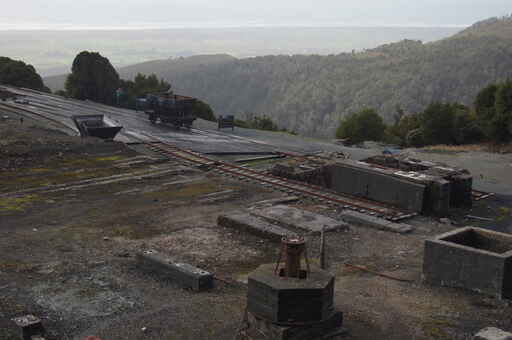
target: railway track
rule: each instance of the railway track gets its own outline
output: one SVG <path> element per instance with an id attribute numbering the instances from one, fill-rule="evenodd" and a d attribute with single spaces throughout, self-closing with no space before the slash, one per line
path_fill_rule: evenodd
<path id="1" fill-rule="evenodd" d="M 299 194 L 327 204 L 331 204 L 386 218 L 395 221 L 417 215 L 399 210 L 395 207 L 381 203 L 345 194 L 340 194 L 325 188 L 305 183 L 274 176 L 266 172 L 258 171 L 233 164 L 216 160 L 192 151 L 181 149 L 171 144 L 161 141 L 152 144 L 141 140 L 142 143 L 147 144 L 150 149 L 167 157 L 177 158 L 184 162 L 192 163 L 199 166 L 210 167 L 213 171 L 240 179 L 256 182 L 263 185 L 291 193 Z M 20 94 L 25 95 L 37 94 L 47 96 L 56 102 L 52 104 L 42 101 L 37 98 L 31 98 L 35 105 L 34 110 L 4 103 L 0 103 L 0 109 L 24 115 L 35 115 L 40 119 L 44 119 L 77 133 L 73 127 L 63 123 L 61 120 L 50 117 L 48 110 L 66 111 L 67 106 L 63 107 L 61 104 L 69 105 L 70 103 L 57 96 L 47 94 L 43 94 L 33 90 L 23 89 Z M 483 200 L 495 194 L 473 190 L 471 195 L 475 201 Z M 280 152 L 285 156 L 295 158 L 313 159 L 318 156 L 306 156 Z M 73 101 L 71 105 L 74 107 L 91 109 L 90 105 L 86 105 L 78 101 Z M 106 113 L 105 108 L 99 104 L 93 108 L 96 112 Z M 51 114 L 66 119 L 70 118 L 61 113 L 57 113 L 52 111 Z M 128 114 L 124 110 L 115 108 L 108 108 L 124 115 Z M 153 140 L 154 136 L 146 135 Z M 133 139 L 138 137 L 129 136 Z"/>
<path id="2" fill-rule="evenodd" d="M 177 159 L 183 162 L 201 167 L 208 168 L 212 171 L 223 175 L 237 178 L 239 180 L 257 183 L 270 188 L 280 190 L 291 194 L 295 194 L 310 198 L 322 203 L 358 211 L 367 214 L 384 218 L 393 221 L 398 221 L 418 215 L 415 213 L 405 212 L 394 207 L 376 202 L 332 192 L 325 188 L 283 178 L 274 176 L 266 172 L 247 168 L 226 162 L 213 159 L 192 151 L 181 149 L 171 144 L 161 141 L 146 144 L 147 148 L 154 152 L 171 159 Z"/>
<path id="3" fill-rule="evenodd" d="M 472 196 L 473 200 L 477 201 L 482 200 L 493 196 L 496 194 L 492 193 L 484 192 L 476 190 L 472 190 Z"/>
<path id="4" fill-rule="evenodd" d="M 65 129 L 72 132 L 73 135 L 78 135 L 78 131 L 72 127 L 68 125 L 57 119 L 52 118 L 47 115 L 25 108 L 22 108 L 11 104 L 5 103 L 0 103 L 0 109 L 7 113 L 11 112 L 22 116 L 32 118 L 36 117 L 40 120 L 45 120 L 50 122 L 57 126 Z"/>

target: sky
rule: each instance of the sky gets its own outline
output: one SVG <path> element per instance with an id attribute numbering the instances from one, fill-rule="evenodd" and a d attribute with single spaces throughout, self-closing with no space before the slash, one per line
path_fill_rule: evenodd
<path id="1" fill-rule="evenodd" d="M 55 28 L 71 29 L 76 28 L 109 28 L 220 27 L 269 26 L 466 26 L 483 19 L 496 16 L 502 16 L 512 13 L 512 0 L 323 0 L 19 0 L 3 2 L 0 14 L 0 29 Z"/>

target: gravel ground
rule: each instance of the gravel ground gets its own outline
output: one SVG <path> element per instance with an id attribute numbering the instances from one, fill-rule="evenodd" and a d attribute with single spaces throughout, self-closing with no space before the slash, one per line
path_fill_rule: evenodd
<path id="1" fill-rule="evenodd" d="M 283 195 L 254 185 L 218 177 L 210 173 L 168 162 L 165 166 L 178 171 L 162 177 L 132 180 L 70 190 L 13 196 L 6 193 L 29 188 L 48 186 L 154 168 L 151 162 L 133 167 L 120 167 L 140 156 L 121 144 L 64 136 L 28 120 L 20 127 L 16 119 L 0 125 L 1 161 L 0 220 L 0 340 L 18 339 L 11 318 L 28 313 L 40 316 L 48 330 L 49 339 L 83 339 L 88 335 L 97 335 L 105 339 L 232 339 L 240 323 L 245 305 L 246 287 L 242 281 L 258 264 L 275 262 L 279 245 L 247 234 L 218 227 L 216 221 L 217 215 L 240 210 L 258 201 Z M 469 224 L 504 230 L 511 226 L 509 193 L 510 178 L 506 170 L 510 163 L 508 155 L 433 154 L 417 153 L 419 157 L 465 166 L 477 173 L 486 169 L 481 189 L 494 180 L 500 196 L 495 199 L 477 203 L 470 213 L 491 218 L 493 222 L 470 221 L 464 218 L 468 211 L 453 211 L 450 217 L 454 224 L 443 224 L 431 218 L 419 217 L 409 222 L 414 226 L 414 233 L 402 235 L 353 226 L 348 231 L 327 233 L 327 259 L 330 271 L 336 275 L 335 306 L 345 313 L 345 325 L 349 331 L 348 339 L 468 339 L 479 329 L 490 325 L 512 330 L 512 307 L 508 301 L 499 301 L 462 290 L 427 286 L 420 281 L 424 239 Z M 175 258 L 210 271 L 222 279 L 211 292 L 196 293 L 179 287 L 160 276 L 141 270 L 135 266 L 134 253 L 153 247 Z M 340 212 L 307 201 L 301 201 L 295 206 L 336 218 Z M 401 282 L 349 268 L 344 263 L 355 264 L 412 282 Z M 319 243 L 318 237 L 308 237 L 309 260 L 317 263 Z M 228 192 L 220 200 L 207 200 L 208 194 Z M 281 143 L 281 138 L 289 138 L 292 145 L 296 137 L 280 136 L 270 142 Z M 351 154 L 359 154 L 359 149 L 349 148 Z M 373 152 L 364 148 L 360 153 Z"/>

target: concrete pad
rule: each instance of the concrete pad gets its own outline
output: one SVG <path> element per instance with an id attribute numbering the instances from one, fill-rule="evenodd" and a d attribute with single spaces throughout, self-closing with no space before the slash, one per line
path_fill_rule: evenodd
<path id="1" fill-rule="evenodd" d="M 373 216 L 368 215 L 354 211 L 346 210 L 342 212 L 341 216 L 343 220 L 349 223 L 354 223 L 354 224 L 386 231 L 401 233 L 401 234 L 410 232 L 414 229 L 410 225 L 397 223 Z"/>
<path id="2" fill-rule="evenodd" d="M 288 206 L 284 205 L 274 205 L 276 206 L 267 207 L 262 209 L 254 208 L 250 209 L 250 213 L 274 223 L 278 223 L 286 227 L 314 233 L 320 233 L 325 226 L 325 231 L 332 231 L 340 229 L 347 229 L 348 225 L 342 221 L 338 221 L 322 215 Z"/>
<path id="3" fill-rule="evenodd" d="M 217 221 L 218 225 L 224 227 L 231 228 L 250 233 L 257 236 L 269 239 L 273 241 L 280 242 L 283 237 L 296 235 L 296 233 L 287 229 L 281 227 L 260 219 L 248 213 L 236 213 L 238 214 L 223 215 L 219 215 Z"/>
<path id="4" fill-rule="evenodd" d="M 493 327 L 488 327 L 483 329 L 474 336 L 473 340 L 512 340 L 512 333 L 506 332 L 500 329 Z"/>

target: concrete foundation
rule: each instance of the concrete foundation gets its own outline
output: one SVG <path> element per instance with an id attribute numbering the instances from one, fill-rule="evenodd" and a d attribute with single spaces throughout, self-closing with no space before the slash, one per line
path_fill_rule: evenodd
<path id="1" fill-rule="evenodd" d="M 249 275 L 247 303 L 248 309 L 251 313 L 272 323 L 284 325 L 299 323 L 314 323 L 329 319 L 334 312 L 333 305 L 334 277 L 321 269 L 315 268 L 310 272 L 307 279 L 295 278 L 282 278 L 274 273 L 275 264 L 266 264 L 261 266 Z"/>
<path id="2" fill-rule="evenodd" d="M 445 164 L 419 160 L 410 158 L 398 158 L 393 156 L 377 155 L 364 160 L 364 162 L 382 167 L 408 172 L 414 172 L 444 179 L 450 183 L 450 200 L 449 205 L 452 207 L 464 207 L 468 208 L 472 206 L 472 175 L 465 169 L 449 166 Z"/>
<path id="3" fill-rule="evenodd" d="M 423 202 L 426 189 L 426 184 L 417 183 L 404 176 L 395 176 L 390 172 L 376 170 L 360 162 L 347 160 L 328 166 L 329 182 L 329 188 L 338 192 L 389 204 L 407 211 L 416 212 L 421 212 L 423 209 Z"/>
<path id="4" fill-rule="evenodd" d="M 478 228 L 463 228 L 439 236 L 432 240 L 426 240 L 425 245 L 423 268 L 423 275 L 426 283 L 443 286 L 460 287 L 499 298 L 512 299 L 512 235 L 500 233 Z"/>
<path id="5" fill-rule="evenodd" d="M 249 332 L 251 334 L 251 338 L 256 339 L 289 340 L 319 340 L 328 339 L 333 340 L 341 338 L 347 331 L 342 327 L 343 321 L 343 312 L 336 312 L 328 319 L 322 322 L 306 326 L 282 326 L 274 324 L 264 319 L 260 318 L 249 312 L 248 313 L 248 321 L 250 325 Z"/>
<path id="6" fill-rule="evenodd" d="M 219 215 L 217 219 L 218 225 L 223 227 L 237 229 L 235 230 L 246 232 L 261 237 L 269 239 L 276 242 L 280 242 L 283 237 L 296 235 L 296 233 L 292 231 L 270 223 L 254 216 L 248 213 L 236 213 L 238 214 L 223 215 Z"/>
<path id="7" fill-rule="evenodd" d="M 185 263 L 176 263 L 166 256 L 155 251 L 150 250 L 137 254 L 136 260 L 138 266 L 146 270 L 160 274 L 186 288 L 189 288 L 196 291 L 201 291 L 213 288 L 213 274 Z"/>
<path id="8" fill-rule="evenodd" d="M 344 221 L 355 224 L 380 230 L 388 231 L 402 234 L 411 232 L 413 229 L 410 225 L 392 222 L 384 219 L 350 210 L 345 210 L 340 214 Z"/>
<path id="9" fill-rule="evenodd" d="M 328 217 L 304 210 L 284 205 L 277 205 L 261 209 L 255 208 L 251 209 L 250 213 L 266 220 L 272 223 L 276 223 L 295 230 L 304 231 L 317 234 L 321 232 L 324 227 L 326 231 L 332 231 L 342 229 L 347 229 L 348 225 L 342 221 L 338 221 Z"/>

